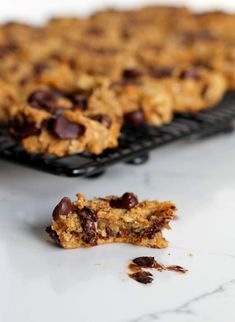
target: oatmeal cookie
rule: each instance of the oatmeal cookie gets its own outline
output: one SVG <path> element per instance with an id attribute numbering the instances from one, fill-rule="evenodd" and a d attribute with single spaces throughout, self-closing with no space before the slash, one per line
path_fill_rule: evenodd
<path id="1" fill-rule="evenodd" d="M 51 226 L 47 228 L 47 232 L 56 243 L 65 248 L 91 247 L 97 245 L 117 242 L 124 243 L 130 243 L 136 245 L 157 248 L 162 248 L 167 247 L 168 243 L 162 235 L 162 229 L 169 229 L 169 221 L 173 219 L 176 208 L 174 204 L 170 202 L 146 201 L 139 202 L 137 197 L 132 193 L 126 192 L 121 197 L 113 196 L 109 196 L 102 198 L 94 198 L 88 201 L 82 194 L 77 194 L 77 199 L 74 203 L 68 198 L 63 198 L 55 208 L 52 215 L 52 221 Z"/>

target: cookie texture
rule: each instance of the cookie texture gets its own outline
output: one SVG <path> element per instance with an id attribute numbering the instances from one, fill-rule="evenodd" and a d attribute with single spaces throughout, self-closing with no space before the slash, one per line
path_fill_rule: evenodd
<path id="1" fill-rule="evenodd" d="M 109 196 L 102 198 L 94 198 L 88 201 L 82 194 L 77 194 L 77 199 L 74 203 L 67 197 L 63 198 L 55 208 L 53 212 L 51 226 L 47 228 L 47 232 L 56 243 L 65 248 L 91 247 L 97 245 L 117 242 L 124 243 L 130 243 L 136 245 L 157 248 L 163 248 L 167 247 L 168 243 L 162 235 L 162 230 L 169 229 L 169 222 L 174 219 L 174 214 L 176 211 L 175 203 L 169 202 L 149 201 L 147 200 L 139 202 L 137 196 L 132 193 L 126 192 L 121 197 L 115 196 Z"/>

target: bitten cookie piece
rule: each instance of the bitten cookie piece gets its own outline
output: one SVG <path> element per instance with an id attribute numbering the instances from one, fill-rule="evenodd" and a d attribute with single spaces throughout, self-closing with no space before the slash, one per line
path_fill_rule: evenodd
<path id="1" fill-rule="evenodd" d="M 77 201 L 73 202 L 67 197 L 63 198 L 55 208 L 52 215 L 52 222 L 50 227 L 46 230 L 54 241 L 61 246 L 65 248 L 89 247 L 97 245 L 117 242 L 126 243 L 155 248 L 164 248 L 168 246 L 168 243 L 162 235 L 162 229 L 169 229 L 169 221 L 174 219 L 174 214 L 177 209 L 173 202 L 168 202 L 150 201 L 146 200 L 139 203 L 137 196 L 129 192 L 125 192 L 121 197 L 113 196 L 109 196 L 102 198 L 94 198 L 88 201 L 82 194 L 77 194 Z"/>

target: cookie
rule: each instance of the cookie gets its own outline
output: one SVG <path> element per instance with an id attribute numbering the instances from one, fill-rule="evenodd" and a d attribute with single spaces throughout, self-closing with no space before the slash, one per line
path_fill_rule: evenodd
<path id="1" fill-rule="evenodd" d="M 77 199 L 74 203 L 68 198 L 63 198 L 55 208 L 52 215 L 52 221 L 51 226 L 46 229 L 53 240 L 62 247 L 67 248 L 89 247 L 103 244 L 119 242 L 122 243 L 130 243 L 136 245 L 157 248 L 163 248 L 167 247 L 168 243 L 162 235 L 162 229 L 169 229 L 169 222 L 173 219 L 176 208 L 174 204 L 170 202 L 146 201 L 139 202 L 137 196 L 132 193 L 126 192 L 121 197 L 113 196 L 109 196 L 102 198 L 94 198 L 88 201 L 82 194 L 77 194 Z"/>

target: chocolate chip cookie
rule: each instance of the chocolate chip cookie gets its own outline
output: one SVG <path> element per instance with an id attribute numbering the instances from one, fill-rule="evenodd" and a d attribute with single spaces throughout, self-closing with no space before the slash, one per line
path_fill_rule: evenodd
<path id="1" fill-rule="evenodd" d="M 140 202 L 135 194 L 126 191 L 121 197 L 115 196 L 109 196 L 102 198 L 94 198 L 88 201 L 82 194 L 77 194 L 77 199 L 74 203 L 67 197 L 63 198 L 54 209 L 52 216 L 52 221 L 51 226 L 46 229 L 53 240 L 59 245 L 65 248 L 89 247 L 102 244 L 118 242 L 156 248 L 166 248 L 168 244 L 162 234 L 162 230 L 169 227 L 169 223 L 174 217 L 176 207 L 173 203 L 169 202 L 150 201 L 146 200 Z"/>

